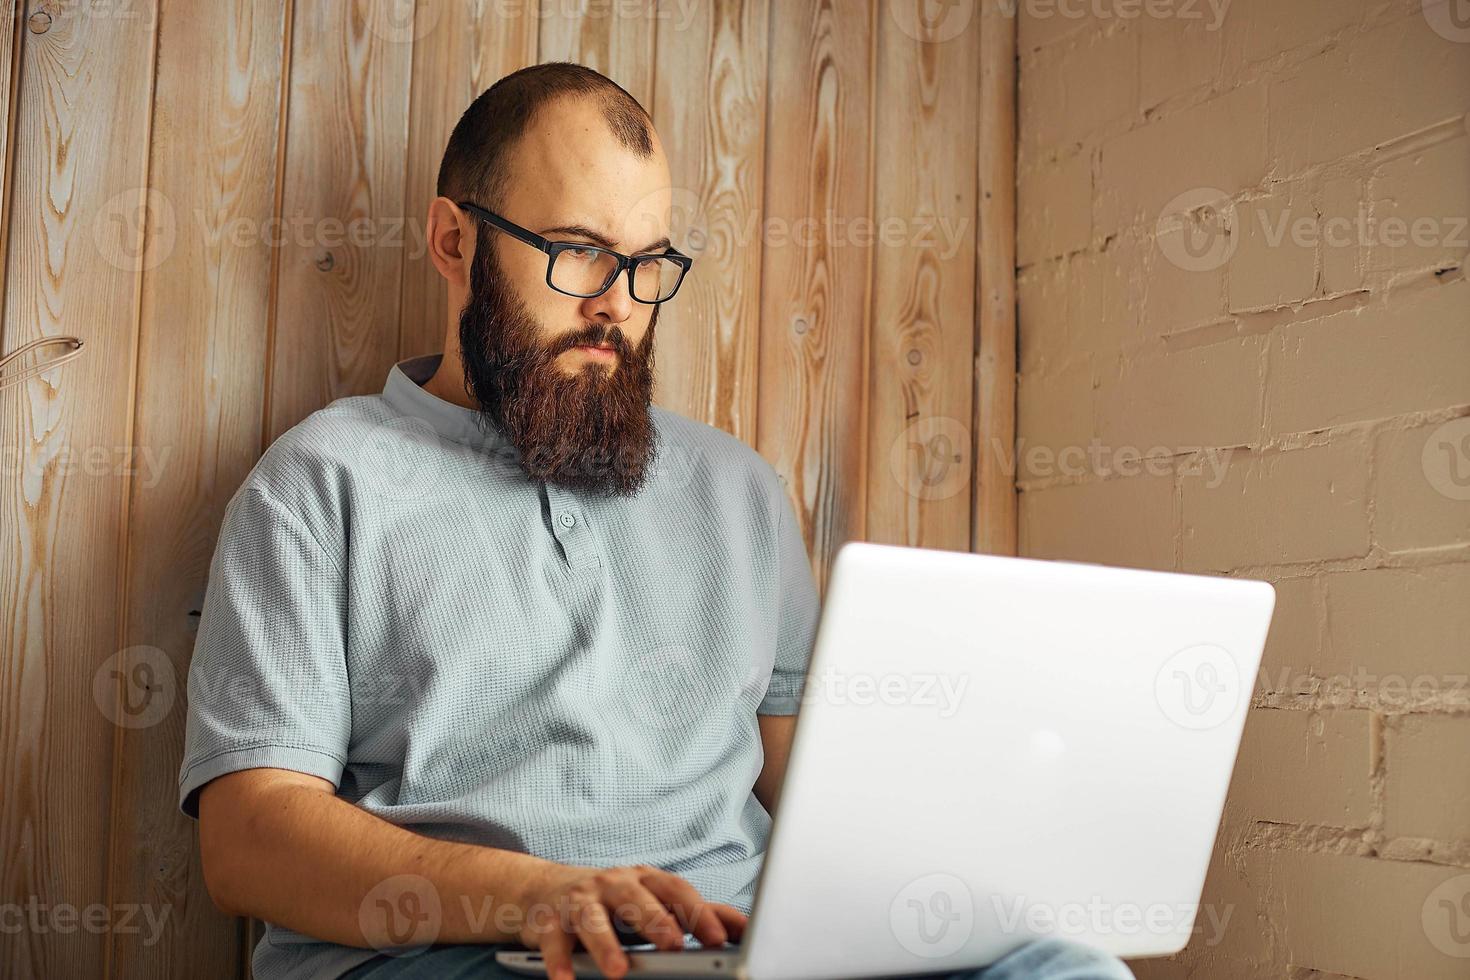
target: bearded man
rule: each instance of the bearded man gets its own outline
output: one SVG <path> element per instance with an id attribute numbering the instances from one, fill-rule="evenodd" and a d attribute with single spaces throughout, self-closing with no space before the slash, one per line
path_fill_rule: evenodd
<path id="1" fill-rule="evenodd" d="M 572 951 L 585 948 L 609 977 L 627 971 L 626 938 L 667 948 L 738 941 L 752 903 L 815 633 L 819 604 L 799 525 L 773 468 L 733 436 L 651 405 L 659 305 L 673 299 L 695 262 L 669 240 L 671 181 L 663 148 L 645 110 L 614 82 L 583 66 L 560 63 L 526 68 L 499 81 L 471 104 L 449 139 L 426 224 L 429 253 L 449 292 L 444 352 L 395 364 L 380 395 L 340 398 L 277 438 L 229 503 L 215 554 L 191 668 L 180 808 L 198 819 L 205 883 L 219 908 L 266 921 L 253 961 L 255 977 L 501 977 L 493 951 L 511 943 L 542 950 L 551 975 L 570 978 Z"/>

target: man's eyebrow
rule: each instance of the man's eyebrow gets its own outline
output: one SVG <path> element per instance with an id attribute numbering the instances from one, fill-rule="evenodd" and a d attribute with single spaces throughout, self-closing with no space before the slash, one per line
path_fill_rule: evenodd
<path id="1" fill-rule="evenodd" d="M 539 235 L 549 238 L 554 234 L 571 235 L 587 239 L 604 248 L 615 249 L 615 242 L 602 233 L 580 224 L 554 226 L 540 230 Z M 641 248 L 634 250 L 628 254 L 642 254 L 671 247 L 671 241 L 668 236 L 664 236 Z"/>

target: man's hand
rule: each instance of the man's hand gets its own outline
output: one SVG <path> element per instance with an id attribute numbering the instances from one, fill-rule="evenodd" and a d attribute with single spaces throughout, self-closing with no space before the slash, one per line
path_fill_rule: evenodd
<path id="1" fill-rule="evenodd" d="M 661 950 L 682 950 L 686 930 L 707 946 L 719 946 L 742 935 L 748 916 L 732 906 L 705 901 L 689 882 L 671 873 L 646 865 L 606 868 L 555 865 L 528 883 L 520 905 L 526 917 L 518 938 L 524 946 L 540 950 L 551 980 L 573 980 L 572 953 L 579 939 L 605 976 L 616 978 L 624 975 L 630 965 L 614 925 L 616 921 L 639 933 Z"/>
<path id="2" fill-rule="evenodd" d="M 634 931 L 662 949 L 682 949 L 685 931 L 711 947 L 743 935 L 747 917 L 735 907 L 705 901 L 689 882 L 669 872 L 643 865 L 605 869 L 565 865 L 524 853 L 425 837 L 387 822 L 336 796 L 328 781 L 283 769 L 241 770 L 212 780 L 200 793 L 200 841 L 206 882 L 217 905 L 231 914 L 255 916 L 323 940 L 361 948 L 381 949 L 384 937 L 365 932 L 362 898 L 387 880 L 406 874 L 424 879 L 439 896 L 442 912 L 432 941 L 442 944 L 518 942 L 541 951 L 552 978 L 572 980 L 571 954 L 580 939 L 607 977 L 623 977 L 629 965 L 615 926 Z M 474 914 L 491 895 L 493 915 Z"/>

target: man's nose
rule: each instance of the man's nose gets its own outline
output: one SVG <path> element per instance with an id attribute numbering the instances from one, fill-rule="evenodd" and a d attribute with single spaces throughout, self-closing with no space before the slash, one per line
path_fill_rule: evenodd
<path id="1" fill-rule="evenodd" d="M 582 312 L 587 319 L 607 323 L 619 324 L 627 320 L 633 312 L 634 301 L 629 293 L 627 273 L 619 274 L 608 290 L 598 296 L 585 300 Z"/>

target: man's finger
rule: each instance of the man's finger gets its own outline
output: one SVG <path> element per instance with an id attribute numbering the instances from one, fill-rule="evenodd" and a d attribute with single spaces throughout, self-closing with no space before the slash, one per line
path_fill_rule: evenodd
<path id="1" fill-rule="evenodd" d="M 727 941 L 728 935 L 725 927 L 707 902 L 691 884 L 684 879 L 669 873 L 660 873 L 646 876 L 643 882 L 666 906 L 674 911 L 684 928 L 691 932 L 704 946 L 721 946 Z"/>
<path id="2" fill-rule="evenodd" d="M 629 963 L 611 921 L 607 910 L 598 900 L 582 904 L 574 905 L 572 909 L 572 925 L 582 943 L 593 957 L 600 971 L 607 977 L 620 978 L 626 973 Z"/>
<path id="3" fill-rule="evenodd" d="M 627 879 L 606 888 L 603 893 L 604 904 L 621 919 L 659 948 L 673 950 L 683 948 L 683 929 L 657 896 L 635 880 Z"/>
<path id="4" fill-rule="evenodd" d="M 715 903 L 710 906 L 725 927 L 732 940 L 738 940 L 743 938 L 748 922 L 748 915 L 736 907 L 720 903 Z"/>
<path id="5" fill-rule="evenodd" d="M 555 926 L 539 935 L 539 947 L 550 980 L 576 980 L 572 964 L 573 938 L 558 927 Z"/>

